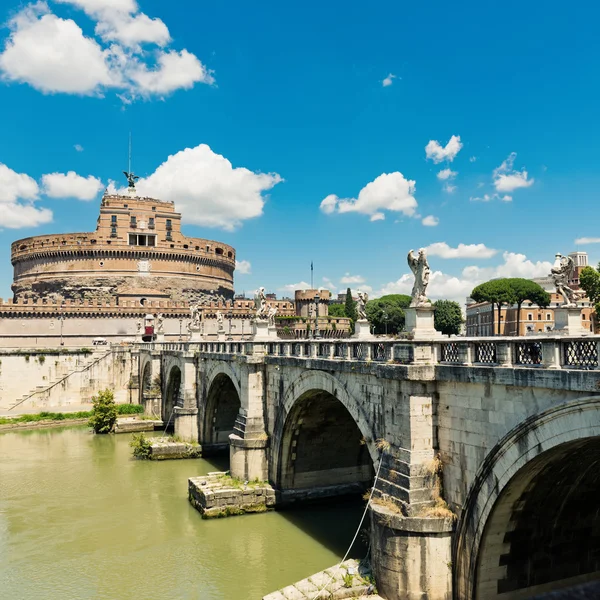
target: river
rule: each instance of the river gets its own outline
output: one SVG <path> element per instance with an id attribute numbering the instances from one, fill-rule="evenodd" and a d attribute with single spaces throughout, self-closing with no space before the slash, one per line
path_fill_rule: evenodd
<path id="1" fill-rule="evenodd" d="M 336 563 L 344 553 L 361 516 L 361 502 L 344 499 L 328 505 L 313 505 L 289 510 L 206 521 L 187 501 L 187 478 L 228 467 L 223 461 L 202 459 L 156 462 L 132 460 L 128 435 L 95 436 L 85 427 L 66 428 L 0 433 L 0 597 L 12 600 L 128 599 L 143 600 L 158 599 L 253 600 Z M 350 554 L 359 558 L 365 553 L 362 546 Z"/>

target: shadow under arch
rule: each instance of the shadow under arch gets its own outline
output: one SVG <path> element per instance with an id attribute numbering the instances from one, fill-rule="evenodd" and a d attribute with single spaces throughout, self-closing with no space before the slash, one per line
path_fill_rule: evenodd
<path id="1" fill-rule="evenodd" d="M 207 393 L 204 420 L 204 434 L 202 442 L 203 453 L 225 453 L 229 451 L 229 435 L 233 433 L 235 422 L 240 412 L 241 404 L 238 389 L 229 375 L 221 370 L 212 380 Z"/>
<path id="2" fill-rule="evenodd" d="M 379 459 L 373 440 L 374 436 L 362 409 L 335 377 L 322 372 L 306 373 L 295 381 L 284 398 L 284 411 L 280 412 L 275 428 L 272 449 L 275 455 L 272 467 L 271 477 L 279 491 L 282 503 L 298 500 L 318 499 L 336 495 L 359 492 L 373 485 L 374 465 Z"/>
<path id="3" fill-rule="evenodd" d="M 162 415 L 163 422 L 165 423 L 165 429 L 170 429 L 174 427 L 173 411 L 179 400 L 182 376 L 180 368 L 177 366 L 171 366 L 168 374 L 166 388 L 165 387 Z"/>
<path id="4" fill-rule="evenodd" d="M 500 440 L 482 463 L 469 492 L 458 523 L 453 545 L 454 599 L 469 600 L 494 598 L 500 594 L 502 598 L 519 599 L 598 576 L 600 568 L 600 533 L 588 545 L 582 529 L 600 532 L 600 515 L 597 509 L 597 493 L 600 488 L 600 402 L 598 397 L 585 397 L 553 408 L 528 418 Z M 575 556 L 584 545 L 594 558 L 581 560 Z M 565 509 L 572 511 L 574 506 L 581 507 L 579 522 L 572 514 L 566 514 Z M 573 536 L 574 544 L 558 538 L 558 533 Z"/>

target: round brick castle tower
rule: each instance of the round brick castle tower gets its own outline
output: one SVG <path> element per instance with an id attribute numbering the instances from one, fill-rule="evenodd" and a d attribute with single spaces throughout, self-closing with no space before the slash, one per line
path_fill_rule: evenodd
<path id="1" fill-rule="evenodd" d="M 12 287 L 15 299 L 33 298 L 87 300 L 108 300 L 114 297 L 167 297 L 172 300 L 196 302 L 204 299 L 231 299 L 233 295 L 233 274 L 235 267 L 235 250 L 231 246 L 211 240 L 184 237 L 181 232 L 181 215 L 175 211 L 174 202 L 142 197 L 105 194 L 101 202 L 100 213 L 95 232 L 43 235 L 21 239 L 13 243 L 11 249 L 11 261 L 14 268 L 14 281 Z"/>

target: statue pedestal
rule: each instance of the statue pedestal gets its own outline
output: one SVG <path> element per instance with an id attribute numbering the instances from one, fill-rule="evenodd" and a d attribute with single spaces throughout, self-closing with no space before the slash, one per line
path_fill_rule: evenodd
<path id="1" fill-rule="evenodd" d="M 371 326 L 368 320 L 364 319 L 360 319 L 355 322 L 355 329 L 354 333 L 351 337 L 351 339 L 366 340 L 371 340 L 375 337 L 371 332 Z"/>
<path id="2" fill-rule="evenodd" d="M 404 309 L 405 315 L 405 331 L 413 335 L 413 339 L 429 339 L 441 337 L 441 333 L 434 329 L 434 307 L 430 304 Z"/>
<path id="3" fill-rule="evenodd" d="M 221 329 L 217 331 L 217 338 L 219 342 L 225 342 L 226 340 L 226 335 L 224 330 L 222 329 Z"/>
<path id="4" fill-rule="evenodd" d="M 202 336 L 201 329 L 199 328 L 190 328 L 189 331 L 189 341 L 192 342 L 200 342 L 204 341 Z"/>
<path id="5" fill-rule="evenodd" d="M 269 325 L 268 321 L 264 320 L 256 320 L 254 323 L 254 334 L 253 341 L 275 341 L 278 339 L 277 335 L 276 328 Z"/>
<path id="6" fill-rule="evenodd" d="M 582 326 L 581 315 L 581 308 L 577 306 L 573 307 L 562 306 L 554 309 L 554 313 L 555 323 L 554 332 L 561 335 L 581 335 L 590 334 L 591 332 Z"/>
<path id="7" fill-rule="evenodd" d="M 155 342 L 160 343 L 164 343 L 165 341 L 165 334 L 161 332 L 162 333 L 157 333 L 155 337 Z"/>

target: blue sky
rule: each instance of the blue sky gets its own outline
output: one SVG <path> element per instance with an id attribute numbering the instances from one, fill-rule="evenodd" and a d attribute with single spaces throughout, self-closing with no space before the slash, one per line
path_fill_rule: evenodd
<path id="1" fill-rule="evenodd" d="M 1 8 L 0 57 L 2 120 L 0 154 L 0 296 L 10 297 L 10 244 L 14 239 L 49 232 L 89 231 L 94 228 L 101 192 L 108 184 L 123 186 L 129 130 L 133 136 L 133 170 L 142 177 L 138 190 L 176 202 L 184 217 L 184 233 L 221 240 L 234 246 L 242 266 L 236 273 L 236 290 L 249 292 L 261 285 L 282 295 L 310 279 L 310 261 L 315 264 L 315 283 L 332 289 L 363 288 L 372 294 L 410 291 L 406 254 L 411 248 L 428 247 L 432 271 L 431 296 L 463 299 L 474 285 L 493 276 L 537 276 L 545 274 L 556 252 L 587 250 L 594 265 L 600 257 L 600 229 L 598 225 L 598 104 L 600 43 L 595 26 L 600 9 L 591 2 L 577 5 L 505 2 L 501 5 L 477 2 L 379 3 L 204 3 L 121 0 L 57 0 L 30 4 L 8 0 Z"/>

